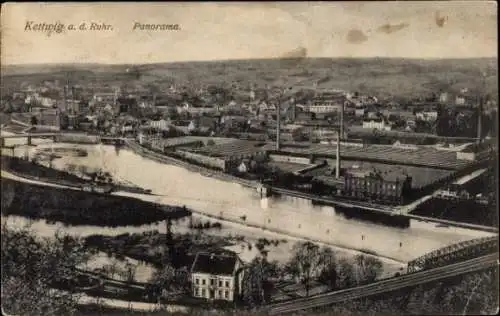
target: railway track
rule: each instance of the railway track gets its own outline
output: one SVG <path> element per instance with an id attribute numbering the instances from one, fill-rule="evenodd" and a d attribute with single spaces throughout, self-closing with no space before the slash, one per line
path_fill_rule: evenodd
<path id="1" fill-rule="evenodd" d="M 276 304 L 268 306 L 267 312 L 271 315 L 279 315 L 328 305 L 378 294 L 434 281 L 449 277 L 456 276 L 464 273 L 476 271 L 495 266 L 498 266 L 498 253 L 497 253 L 442 267 L 433 269 L 409 274 L 359 287 L 333 292 Z"/>

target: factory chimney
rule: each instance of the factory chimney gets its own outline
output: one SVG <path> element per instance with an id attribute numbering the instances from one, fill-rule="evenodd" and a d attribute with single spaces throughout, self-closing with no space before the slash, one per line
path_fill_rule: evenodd
<path id="1" fill-rule="evenodd" d="M 117 110 L 118 100 L 118 88 L 116 88 L 114 89 L 113 104 L 113 109 L 114 113 L 118 113 L 120 112 L 118 108 Z"/>
<path id="2" fill-rule="evenodd" d="M 479 96 L 478 112 L 477 131 L 477 142 L 478 144 L 481 143 L 481 139 L 482 123 L 483 104 L 483 100 L 482 96 Z"/>
<path id="3" fill-rule="evenodd" d="M 345 100 L 342 100 L 340 115 L 340 128 L 339 130 L 340 138 L 344 139 L 344 114 Z"/>
<path id="4" fill-rule="evenodd" d="M 75 98 L 76 90 L 74 86 L 71 86 L 71 110 L 72 114 L 75 114 L 76 110 L 75 112 Z"/>
<path id="5" fill-rule="evenodd" d="M 278 101 L 277 108 L 277 117 L 276 136 L 276 151 L 279 151 L 280 149 L 280 137 L 281 119 L 281 112 L 280 110 L 281 106 L 279 102 Z"/>
<path id="6" fill-rule="evenodd" d="M 340 169 L 341 165 L 340 160 L 340 133 L 341 132 L 337 133 L 337 137 L 336 158 L 336 179 L 339 179 L 340 177 Z"/>
<path id="7" fill-rule="evenodd" d="M 483 96 L 485 89 L 485 79 L 486 75 L 484 72 L 482 75 L 482 86 L 480 92 L 479 90 L 478 105 L 478 112 L 477 131 L 477 144 L 481 143 L 482 122 L 483 106 L 483 102 L 484 98 Z"/>
<path id="8" fill-rule="evenodd" d="M 67 98 L 68 90 L 67 92 L 68 87 L 69 86 L 65 85 L 63 91 L 63 102 L 64 110 L 66 113 L 68 109 L 67 108 Z"/>

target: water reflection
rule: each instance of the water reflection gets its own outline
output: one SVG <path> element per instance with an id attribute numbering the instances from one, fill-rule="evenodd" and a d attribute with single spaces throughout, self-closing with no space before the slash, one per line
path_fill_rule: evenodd
<path id="1" fill-rule="evenodd" d="M 408 228 L 393 227 L 377 224 L 354 217 L 349 218 L 341 211 L 329 206 L 315 205 L 309 200 L 286 197 L 274 197 L 261 200 L 257 192 L 239 185 L 203 176 L 179 167 L 159 163 L 142 157 L 127 149 L 121 149 L 118 154 L 113 146 L 56 144 L 56 146 L 74 146 L 86 149 L 89 157 L 65 157 L 55 160 L 53 164 L 56 168 L 64 169 L 70 164 L 83 165 L 89 168 L 102 168 L 112 174 L 115 178 L 122 179 L 148 189 L 162 196 L 150 196 L 151 201 L 177 205 L 184 205 L 207 215 L 218 216 L 223 212 L 225 218 L 235 222 L 265 227 L 277 232 L 285 232 L 300 237 L 304 237 L 353 249 L 368 249 L 381 255 L 399 260 L 410 260 L 434 249 L 462 241 L 493 234 L 452 227 L 437 227 L 433 224 L 411 221 Z"/>

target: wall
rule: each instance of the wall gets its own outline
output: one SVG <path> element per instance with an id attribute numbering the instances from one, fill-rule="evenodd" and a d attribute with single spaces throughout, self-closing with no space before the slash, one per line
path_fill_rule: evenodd
<path id="1" fill-rule="evenodd" d="M 274 154 L 270 154 L 269 157 L 271 161 L 280 162 L 288 162 L 301 164 L 305 164 L 307 165 L 311 163 L 311 161 L 309 158 L 303 157 L 298 157 L 283 155 Z"/>
<path id="2" fill-rule="evenodd" d="M 476 158 L 476 154 L 473 152 L 457 152 L 457 159 L 460 160 L 474 161 Z"/>
<path id="3" fill-rule="evenodd" d="M 204 155 L 190 152 L 185 150 L 179 149 L 178 149 L 174 152 L 185 159 L 191 159 L 201 164 L 221 170 L 225 171 L 226 169 L 226 162 L 224 159 L 216 157 L 211 157 Z"/>
<path id="4" fill-rule="evenodd" d="M 66 134 L 56 135 L 56 141 L 61 142 L 67 142 L 72 143 L 70 142 L 81 143 L 96 144 L 100 142 L 100 138 L 98 136 L 90 135 L 67 134 Z"/>
<path id="5" fill-rule="evenodd" d="M 231 276 L 222 276 L 212 275 L 204 273 L 192 273 L 192 295 L 195 297 L 200 297 L 208 299 L 222 300 L 233 301 L 236 295 L 235 290 L 235 279 Z M 209 297 L 210 289 L 214 290 L 213 291 L 214 297 Z M 213 284 L 211 284 L 211 280 L 213 280 Z M 225 295 L 227 290 L 227 298 Z"/>
<path id="6" fill-rule="evenodd" d="M 457 159 L 460 160 L 475 161 L 483 159 L 489 156 L 490 152 L 489 150 L 483 150 L 476 153 L 472 152 L 457 152 Z"/>

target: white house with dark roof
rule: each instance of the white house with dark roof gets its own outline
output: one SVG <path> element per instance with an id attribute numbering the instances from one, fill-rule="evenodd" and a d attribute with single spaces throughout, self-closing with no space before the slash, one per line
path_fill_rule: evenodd
<path id="1" fill-rule="evenodd" d="M 237 255 L 233 254 L 219 254 L 200 252 L 196 256 L 191 268 L 192 290 L 192 295 L 198 298 L 202 298 L 210 300 L 219 300 L 234 301 L 241 292 L 242 284 L 242 275 L 241 275 L 243 263 Z"/>

